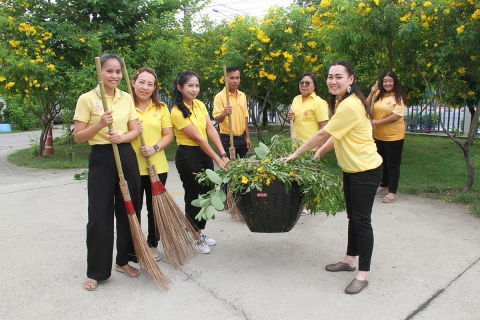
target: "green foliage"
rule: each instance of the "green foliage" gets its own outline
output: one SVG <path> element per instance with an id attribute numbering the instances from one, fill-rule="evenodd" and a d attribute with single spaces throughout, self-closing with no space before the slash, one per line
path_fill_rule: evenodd
<path id="1" fill-rule="evenodd" d="M 314 212 L 324 211 L 327 215 L 334 214 L 345 209 L 343 194 L 340 179 L 327 171 L 325 161 L 313 158 L 313 152 L 304 153 L 298 160 L 287 162 L 280 159 L 290 154 L 302 144 L 300 140 L 277 136 L 272 139 L 270 148 L 261 142 L 255 149 L 255 155 L 248 158 L 237 159 L 228 164 L 226 168 L 219 169 L 215 172 L 208 169 L 197 176 L 199 182 L 213 187 L 208 193 L 193 201 L 192 205 L 202 208 L 196 218 L 197 220 L 214 218 L 213 209 L 223 210 L 226 199 L 223 186 L 227 185 L 232 193 L 244 194 L 254 190 L 262 191 L 263 185 L 269 185 L 275 180 L 281 181 L 288 190 L 293 182 L 297 182 L 307 208 Z"/>
<path id="2" fill-rule="evenodd" d="M 88 178 L 88 170 L 83 170 L 81 173 L 77 174 L 74 175 L 74 179 L 77 180 L 87 180 Z"/>
<path id="3" fill-rule="evenodd" d="M 20 95 L 14 95 L 11 99 L 7 99 L 9 105 L 5 108 L 4 113 L 5 122 L 10 123 L 17 129 L 24 131 L 32 130 L 34 127 L 38 127 L 40 124 L 38 120 L 34 115 L 22 106 L 22 100 Z"/>

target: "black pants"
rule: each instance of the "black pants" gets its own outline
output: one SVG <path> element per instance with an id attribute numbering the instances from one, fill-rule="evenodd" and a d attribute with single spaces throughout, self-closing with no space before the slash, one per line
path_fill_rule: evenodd
<path id="1" fill-rule="evenodd" d="M 371 216 L 374 200 L 379 183 L 381 179 L 382 171 L 382 166 L 375 169 L 357 173 L 343 173 L 344 192 L 346 203 L 346 208 L 348 220 L 348 231 L 347 256 L 359 256 L 359 271 L 369 271 L 373 249 L 374 239 L 373 230 L 371 224 Z"/>
<path id="2" fill-rule="evenodd" d="M 235 157 L 245 158 L 247 151 L 248 151 L 245 137 L 234 137 Z M 229 147 L 230 149 L 230 135 L 220 134 L 220 137 L 222 145 L 229 158 L 230 158 Z"/>
<path id="3" fill-rule="evenodd" d="M 404 143 L 404 139 L 399 140 L 395 141 L 383 141 L 374 139 L 377 147 L 377 151 L 381 156 L 383 160 L 383 173 L 382 180 L 380 184 L 381 187 L 388 187 L 389 192 L 396 194 L 398 187 L 400 172 L 401 160 Z"/>
<path id="4" fill-rule="evenodd" d="M 128 218 L 123 197 L 119 185 L 118 173 L 111 144 L 106 145 L 93 145 L 89 157 L 88 188 L 88 210 L 87 237 L 86 241 L 87 247 L 87 277 L 97 280 L 107 280 L 111 275 L 113 246 L 114 242 L 114 214 L 116 218 L 117 248 L 116 264 L 123 266 L 130 261 L 135 261 L 135 255 Z M 124 176 L 127 181 L 132 202 L 136 213 L 140 213 L 142 202 L 140 195 L 140 176 L 135 153 L 130 143 L 118 145 Z"/>
<path id="5" fill-rule="evenodd" d="M 142 199 L 145 192 L 148 222 L 148 231 L 147 242 L 151 247 L 155 248 L 158 246 L 158 242 L 160 238 L 158 233 L 156 232 L 154 216 L 152 201 L 152 194 L 150 176 L 148 175 L 142 175 L 141 178 L 140 192 Z M 167 173 L 161 173 L 157 176 L 164 186 L 166 185 Z M 139 220 L 141 216 L 137 213 Z"/>
<path id="6" fill-rule="evenodd" d="M 204 194 L 210 190 L 210 187 L 200 185 L 195 178 L 195 173 L 199 173 L 205 169 L 214 169 L 213 161 L 200 147 L 192 146 L 186 146 L 180 145 L 177 150 L 175 158 L 175 164 L 185 191 L 184 199 L 185 205 L 185 213 L 194 227 L 200 229 L 204 229 L 206 224 L 206 220 L 199 221 L 195 219 L 196 215 L 200 212 L 201 208 L 191 205 L 192 201 L 198 198 L 199 195 Z"/>

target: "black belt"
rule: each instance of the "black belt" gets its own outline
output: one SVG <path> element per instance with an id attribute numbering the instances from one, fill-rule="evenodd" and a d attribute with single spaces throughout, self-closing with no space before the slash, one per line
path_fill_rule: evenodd
<path id="1" fill-rule="evenodd" d="M 239 135 L 241 136 L 233 136 L 234 139 L 243 139 L 246 137 L 243 135 Z M 220 134 L 221 137 L 228 137 L 229 139 L 230 135 L 228 134 Z"/>

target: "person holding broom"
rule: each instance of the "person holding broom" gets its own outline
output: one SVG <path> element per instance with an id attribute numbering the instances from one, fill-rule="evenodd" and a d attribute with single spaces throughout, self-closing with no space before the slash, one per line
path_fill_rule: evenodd
<path id="1" fill-rule="evenodd" d="M 293 100 L 290 111 L 288 113 L 287 117 L 290 122 L 293 123 L 292 138 L 298 138 L 305 142 L 316 132 L 324 127 L 328 121 L 328 103 L 320 97 L 320 89 L 315 74 L 310 72 L 308 72 L 301 75 L 298 79 L 298 90 L 299 94 Z M 310 211 L 305 208 L 302 211 L 302 215 L 309 215 Z"/>
<path id="2" fill-rule="evenodd" d="M 214 127 L 204 104 L 196 98 L 200 90 L 199 76 L 194 71 L 186 71 L 179 74 L 174 82 L 173 95 L 173 101 L 174 105 L 171 112 L 171 118 L 175 133 L 178 146 L 175 158 L 175 164 L 185 191 L 185 212 L 194 227 L 198 229 L 199 237 L 195 242 L 198 251 L 205 254 L 210 252 L 209 246 L 215 245 L 216 241 L 202 232 L 207 221 L 195 219 L 201 208 L 193 206 L 191 202 L 209 191 L 210 187 L 200 185 L 194 175 L 206 169 L 214 170 L 213 159 L 220 168 L 225 166 L 229 159 L 221 142 L 217 131 Z M 208 142 L 209 137 L 212 141 L 221 155 L 217 155 Z"/>
<path id="3" fill-rule="evenodd" d="M 114 214 L 116 219 L 117 247 L 115 270 L 133 278 L 138 277 L 140 271 L 128 264 L 135 259 L 134 248 L 126 209 L 119 185 L 119 179 L 112 144 L 117 144 L 121 158 L 122 166 L 126 169 L 124 173 L 131 195 L 131 200 L 136 212 L 140 212 L 142 203 L 140 195 L 140 176 L 136 156 L 131 144 L 139 135 L 138 118 L 132 98 L 128 93 L 119 90 L 117 86 L 122 78 L 122 61 L 117 55 L 107 53 L 100 57 L 101 71 L 110 111 L 104 112 L 99 86 L 92 90 L 81 95 L 77 102 L 74 117 L 75 122 L 74 135 L 77 143 L 88 142 L 91 146 L 88 171 L 88 198 L 87 249 L 87 278 L 84 284 L 85 289 L 91 291 L 96 289 L 99 281 L 108 279 L 111 275 L 113 246 L 114 240 Z M 111 123 L 114 129 L 109 131 L 107 127 Z"/>
<path id="4" fill-rule="evenodd" d="M 169 168 L 164 149 L 171 144 L 174 138 L 174 132 L 170 117 L 170 113 L 166 104 L 160 101 L 158 97 L 157 80 L 154 70 L 148 67 L 144 67 L 137 70 L 132 80 L 133 94 L 137 113 L 138 113 L 146 146 L 142 146 L 140 137 L 133 141 L 132 144 L 136 154 L 141 177 L 140 191 L 143 199 L 144 192 L 145 194 L 148 218 L 148 231 L 147 242 L 155 260 L 160 260 L 160 253 L 157 248 L 159 240 L 159 236 L 155 229 L 154 212 L 153 212 L 151 183 L 148 170 L 148 164 L 146 158 L 148 155 L 152 164 L 156 167 L 159 179 L 165 186 Z"/>
<path id="5" fill-rule="evenodd" d="M 375 195 L 382 176 L 382 158 L 377 152 L 376 146 L 372 136 L 372 129 L 371 120 L 373 116 L 369 106 L 356 84 L 354 70 L 350 62 L 343 60 L 335 61 L 330 67 L 327 82 L 330 93 L 329 108 L 332 116 L 327 125 L 316 133 L 290 156 L 283 160 L 288 161 L 296 159 L 303 153 L 325 143 L 315 152 L 315 157 L 321 157 L 327 152 L 334 148 L 339 165 L 343 171 L 343 181 L 348 223 L 348 235 L 346 255 L 341 261 L 326 266 L 326 270 L 332 272 L 353 271 L 357 269 L 357 255 L 358 257 L 358 272 L 356 276 L 345 289 L 346 294 L 355 294 L 360 292 L 369 284 L 368 279 L 373 248 L 374 239 L 371 221 L 371 216 Z"/>

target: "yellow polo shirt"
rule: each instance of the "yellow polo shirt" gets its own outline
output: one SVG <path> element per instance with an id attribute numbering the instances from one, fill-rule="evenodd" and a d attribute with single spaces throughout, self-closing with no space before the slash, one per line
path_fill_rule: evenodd
<path id="1" fill-rule="evenodd" d="M 333 136 L 334 146 L 338 164 L 344 172 L 351 173 L 356 173 L 378 168 L 382 163 L 382 158 L 377 152 L 376 146 L 372 136 L 372 128 L 371 123 L 367 116 L 363 105 L 360 99 L 356 96 L 352 94 L 338 104 L 332 117 L 324 128 L 324 130 Z"/>
<path id="2" fill-rule="evenodd" d="M 291 109 L 295 114 L 293 133 L 294 138 L 298 138 L 305 142 L 316 132 L 320 129 L 318 123 L 328 120 L 328 103 L 313 92 L 305 101 L 302 101 L 302 96 L 300 95 L 296 96 L 292 102 Z"/>
<path id="3" fill-rule="evenodd" d="M 249 115 L 248 113 L 246 95 L 242 92 L 237 89 L 237 97 L 233 94 L 229 92 L 229 96 L 230 104 L 232 107 L 232 113 L 231 115 L 233 136 L 240 136 L 244 134 L 245 130 L 246 121 L 245 120 Z M 214 101 L 213 118 L 221 114 L 224 110 L 227 104 L 226 95 L 226 90 L 225 88 L 215 96 Z M 229 127 L 229 122 L 228 117 L 225 117 L 225 120 L 219 124 L 221 134 L 230 134 Z"/>
<path id="4" fill-rule="evenodd" d="M 204 139 L 208 141 L 206 130 L 206 117 L 208 116 L 208 112 L 203 102 L 199 100 L 195 99 L 193 102 L 193 107 L 191 108 L 187 106 L 192 114 L 186 119 L 176 105 L 173 106 L 171 113 L 171 121 L 173 125 L 176 137 L 177 145 L 195 146 L 199 145 L 193 140 L 181 131 L 184 128 L 191 124 L 195 127 L 198 132 Z"/>
<path id="5" fill-rule="evenodd" d="M 107 96 L 108 109 L 112 111 L 113 120 L 112 127 L 120 136 L 128 132 L 128 122 L 132 120 L 138 119 L 132 97 L 127 93 L 116 88 L 113 102 L 110 96 Z M 87 127 L 91 127 L 100 120 L 104 111 L 99 87 L 98 86 L 94 89 L 81 95 L 77 102 L 73 120 L 87 123 Z M 108 131 L 108 127 L 105 127 L 98 132 L 92 139 L 88 141 L 90 145 L 95 145 L 110 144 L 109 137 L 106 132 Z"/>
<path id="6" fill-rule="evenodd" d="M 147 146 L 152 146 L 158 143 L 163 138 L 162 129 L 165 128 L 173 128 L 169 111 L 167 106 L 163 105 L 158 108 L 150 99 L 150 104 L 143 114 L 138 108 L 136 110 L 140 120 L 142 120 L 142 124 L 143 130 L 142 135 Z M 156 166 L 157 173 L 164 173 L 169 171 L 168 163 L 163 149 L 150 156 L 151 164 Z M 139 137 L 131 143 L 135 151 L 140 172 L 141 175 L 148 175 L 149 173 L 147 167 L 148 166 L 147 159 L 141 154 L 140 147 L 142 146 L 140 137 Z"/>
<path id="7" fill-rule="evenodd" d="M 403 103 L 398 104 L 395 99 L 395 94 L 386 98 L 383 98 L 378 101 L 374 103 L 373 110 L 374 120 L 380 120 L 389 116 L 393 113 L 401 117 L 399 119 L 391 123 L 384 125 L 374 125 L 374 138 L 378 140 L 385 141 L 397 141 L 405 138 L 406 126 L 404 119 L 406 109 L 406 105 L 402 102 Z"/>

